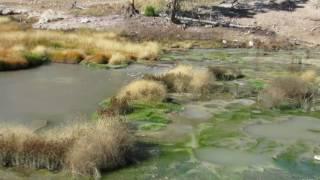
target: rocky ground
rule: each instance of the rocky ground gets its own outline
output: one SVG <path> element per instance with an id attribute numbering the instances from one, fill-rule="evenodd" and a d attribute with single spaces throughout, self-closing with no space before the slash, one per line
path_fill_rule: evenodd
<path id="1" fill-rule="evenodd" d="M 209 7 L 193 8 L 192 13 L 196 12 L 198 17 L 203 18 L 205 23 L 198 21 L 182 21 L 186 24 L 179 25 L 173 24 L 164 17 L 151 17 L 137 16 L 130 18 L 126 18 L 122 13 L 123 5 L 119 2 L 97 0 L 88 2 L 84 0 L 79 1 L 75 6 L 72 1 L 66 1 L 56 0 L 52 1 L 44 0 L 30 0 L 26 1 L 10 0 L 0 0 L 0 15 L 5 15 L 20 14 L 19 18 L 23 21 L 27 19 L 33 19 L 33 27 L 43 29 L 60 29 L 67 30 L 81 28 L 86 28 L 101 29 L 119 32 L 129 36 L 141 39 L 174 39 L 183 40 L 190 39 L 199 40 L 224 39 L 227 41 L 234 41 L 249 42 L 257 39 L 263 41 L 267 41 L 271 39 L 284 39 L 294 44 L 300 44 L 310 46 L 316 46 L 320 44 L 320 13 L 316 0 L 308 1 L 289 1 L 285 0 L 271 1 L 249 1 L 241 2 L 232 8 L 230 3 L 225 2 L 217 6 Z M 211 22 L 215 22 L 213 27 Z"/>

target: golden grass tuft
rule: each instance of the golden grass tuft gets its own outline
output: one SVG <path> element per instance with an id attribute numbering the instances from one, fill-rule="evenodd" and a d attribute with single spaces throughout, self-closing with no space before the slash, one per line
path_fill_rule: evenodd
<path id="1" fill-rule="evenodd" d="M 315 82 L 317 78 L 317 74 L 316 71 L 312 70 L 308 70 L 308 71 L 303 72 L 300 76 L 301 79 L 306 82 L 313 83 Z"/>
<path id="2" fill-rule="evenodd" d="M 81 62 L 85 57 L 83 53 L 77 50 L 65 50 L 61 51 L 55 51 L 51 52 L 50 59 L 52 62 L 57 63 L 75 64 L 77 64 Z"/>
<path id="3" fill-rule="evenodd" d="M 85 135 L 78 138 L 73 146 L 70 150 L 67 156 L 66 160 L 70 169 L 73 174 L 88 175 L 99 177 L 101 170 L 106 170 L 113 169 L 122 165 L 126 164 L 126 154 L 129 152 L 133 145 L 132 137 L 129 136 L 129 132 L 128 128 L 118 121 L 108 119 L 108 120 L 99 121 L 94 125 L 87 127 L 84 131 Z"/>
<path id="4" fill-rule="evenodd" d="M 134 100 L 153 101 L 162 101 L 166 98 L 167 94 L 167 92 L 166 88 L 161 82 L 149 80 L 137 80 L 130 83 L 130 84 L 126 86 L 122 89 L 121 90 L 117 96 L 117 98 L 122 99 L 124 98 L 130 101 Z"/>
<path id="5" fill-rule="evenodd" d="M 202 93 L 207 91 L 211 82 L 215 79 L 214 78 L 209 72 L 208 69 L 193 68 L 195 67 L 188 65 L 178 65 L 178 66 L 164 74 L 157 76 L 146 76 L 145 79 L 157 80 L 162 82 L 166 85 L 169 92 L 191 92 Z"/>
<path id="6" fill-rule="evenodd" d="M 10 70 L 23 69 L 28 67 L 29 66 L 29 62 L 24 58 L 22 52 L 21 52 L 16 49 L 0 49 L 0 71 Z"/>
<path id="7" fill-rule="evenodd" d="M 99 64 L 108 64 L 111 57 L 112 56 L 107 54 L 101 53 L 96 53 L 96 54 L 89 56 L 86 57 L 85 60 L 87 62 Z"/>
<path id="8" fill-rule="evenodd" d="M 15 127 L 7 127 L 1 126 L 0 131 L 0 166 L 5 167 L 15 167 L 13 166 L 41 169 L 56 170 L 60 170 L 64 169 L 69 170 L 75 175 L 94 176 L 98 176 L 101 170 L 106 170 L 115 168 L 125 164 L 127 158 L 127 154 L 131 149 L 134 142 L 125 123 L 118 118 L 114 117 L 109 119 L 103 118 L 94 123 L 88 123 L 76 124 L 62 129 L 52 130 L 48 132 L 37 134 L 25 128 Z"/>
<path id="9" fill-rule="evenodd" d="M 116 53 L 112 55 L 109 61 L 109 64 L 114 65 L 129 64 L 131 62 L 129 58 L 126 56 L 120 53 Z"/>

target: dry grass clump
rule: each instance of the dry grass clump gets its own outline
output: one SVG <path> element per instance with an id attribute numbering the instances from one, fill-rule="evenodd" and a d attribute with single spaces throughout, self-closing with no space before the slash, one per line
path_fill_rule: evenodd
<path id="1" fill-rule="evenodd" d="M 73 126 L 42 134 L 37 134 L 25 128 L 11 127 L 6 128 L 2 127 L 0 130 L 0 165 L 4 167 L 10 167 L 15 166 L 33 168 L 39 169 L 58 170 L 64 169 L 69 170 L 74 174 L 88 176 L 97 176 L 101 170 L 113 169 L 126 163 L 127 155 L 133 145 L 133 140 L 124 122 L 118 118 L 113 117 L 108 119 L 101 119 L 94 123 L 84 123 L 80 125 L 73 125 Z"/>
<path id="2" fill-rule="evenodd" d="M 86 57 L 84 61 L 91 63 L 102 64 L 108 64 L 111 57 L 112 56 L 107 54 L 101 53 L 96 53 L 98 54 L 91 55 Z"/>
<path id="3" fill-rule="evenodd" d="M 126 156 L 133 146 L 133 141 L 132 137 L 130 137 L 128 128 L 123 123 L 118 120 L 106 119 L 108 120 L 100 120 L 96 124 L 85 126 L 87 128 L 82 130 L 85 135 L 81 135 L 75 142 L 66 156 L 66 161 L 68 166 L 73 174 L 85 175 L 89 175 L 97 177 L 101 176 L 100 175 L 100 171 L 106 170 L 113 169 L 122 165 L 126 164 Z"/>
<path id="4" fill-rule="evenodd" d="M 268 87 L 262 91 L 260 98 L 263 105 L 270 108 L 273 107 L 289 106 L 290 107 L 302 107 L 309 106 L 314 98 L 316 94 L 314 81 L 313 81 L 315 74 L 310 72 L 306 72 L 299 76 L 280 77 L 276 79 L 274 79 Z"/>
<path id="5" fill-rule="evenodd" d="M 213 74 L 217 80 L 226 81 L 228 81 L 238 79 L 243 77 L 245 76 L 241 73 L 240 69 L 230 67 L 218 66 L 212 66 L 208 68 L 211 73 L 213 73 Z"/>
<path id="6" fill-rule="evenodd" d="M 109 62 L 109 64 L 114 65 L 129 64 L 130 60 L 129 58 L 124 55 L 120 53 L 115 53 L 117 54 L 113 54 L 110 59 Z"/>
<path id="7" fill-rule="evenodd" d="M 98 112 L 99 115 L 110 117 L 114 116 L 123 115 L 130 113 L 132 110 L 132 109 L 129 104 L 129 100 L 125 98 L 122 98 L 112 97 L 110 100 L 108 107 L 100 110 Z"/>
<path id="8" fill-rule="evenodd" d="M 55 170 L 63 168 L 64 164 L 65 153 L 68 151 L 68 145 L 72 142 L 72 138 L 68 137 L 59 139 L 51 138 L 43 136 L 38 135 L 25 128 L 19 128 L 4 128 L 0 129 L 0 164 L 5 167 L 10 167 L 15 166 L 33 168 L 42 169 Z"/>
<path id="9" fill-rule="evenodd" d="M 150 101 L 162 101 L 166 98 L 167 94 L 167 92 L 166 88 L 161 82 L 149 80 L 137 80 L 132 82 L 126 86 L 118 93 L 117 98 L 121 99 L 125 98 L 129 101 L 137 100 Z"/>
<path id="10" fill-rule="evenodd" d="M 21 52 L 15 50 L 9 49 L 0 49 L 0 71 L 10 70 L 23 69 L 28 67 L 29 65 L 28 61 L 24 58 Z"/>
<path id="11" fill-rule="evenodd" d="M 300 77 L 303 81 L 311 83 L 315 82 L 317 78 L 317 74 L 316 71 L 312 70 L 308 70 L 304 72 L 300 75 Z"/>
<path id="12" fill-rule="evenodd" d="M 163 82 L 167 87 L 169 92 L 202 92 L 207 91 L 211 82 L 214 78 L 211 75 L 207 69 L 197 69 L 189 65 L 180 65 L 162 75 L 156 76 L 152 75 L 148 75 L 143 78 L 148 79 L 150 79 Z"/>
<path id="13" fill-rule="evenodd" d="M 81 62 L 85 57 L 83 53 L 77 50 L 66 50 L 62 51 L 57 51 L 51 52 L 50 59 L 52 62 L 57 63 L 75 64 L 77 64 Z"/>

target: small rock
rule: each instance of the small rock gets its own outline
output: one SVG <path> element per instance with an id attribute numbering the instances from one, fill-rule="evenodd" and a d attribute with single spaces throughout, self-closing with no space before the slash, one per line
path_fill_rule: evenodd
<path id="1" fill-rule="evenodd" d="M 91 20 L 87 18 L 82 18 L 81 17 L 80 22 L 84 24 L 87 23 L 91 22 Z"/>
<path id="2" fill-rule="evenodd" d="M 222 40 L 222 42 L 223 44 L 227 44 L 227 41 L 226 40 Z"/>
<path id="3" fill-rule="evenodd" d="M 47 10 L 41 14 L 39 19 L 38 24 L 44 24 L 49 22 L 56 21 L 60 20 L 65 19 L 65 15 L 63 15 L 63 13 L 51 10 L 50 8 L 49 10 Z"/>
<path id="4" fill-rule="evenodd" d="M 248 45 L 249 47 L 253 47 L 254 46 L 254 42 L 253 41 L 249 41 Z"/>

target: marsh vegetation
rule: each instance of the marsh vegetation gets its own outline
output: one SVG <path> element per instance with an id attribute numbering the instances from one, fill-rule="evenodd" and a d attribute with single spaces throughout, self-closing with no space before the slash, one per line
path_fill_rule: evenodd
<path id="1" fill-rule="evenodd" d="M 28 27 L 25 27 L 17 22 L 13 21 L 6 17 L 1 17 L 2 21 L 0 21 L 0 32 L 5 35 L 0 37 L 1 44 L 0 49 L 0 70 L 10 70 L 21 69 L 35 66 L 47 62 L 73 64 L 78 64 L 83 61 L 85 63 L 117 65 L 127 64 L 141 60 L 148 60 L 152 61 L 157 60 L 161 50 L 159 45 L 154 42 L 143 42 L 139 43 L 131 42 L 114 33 L 91 31 L 93 30 L 79 30 L 74 32 L 52 31 L 48 31 L 34 30 Z"/>

